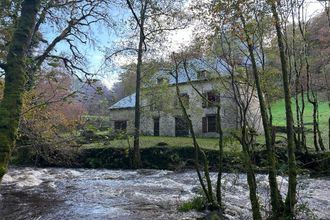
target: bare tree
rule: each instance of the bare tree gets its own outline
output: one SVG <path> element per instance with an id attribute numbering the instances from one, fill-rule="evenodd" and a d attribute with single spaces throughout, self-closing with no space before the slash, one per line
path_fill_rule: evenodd
<path id="1" fill-rule="evenodd" d="M 180 10 L 180 1 L 161 1 L 145 0 L 135 1 L 127 0 L 126 2 L 129 9 L 137 26 L 138 32 L 138 45 L 137 49 L 127 48 L 125 49 L 136 51 L 137 53 L 136 77 L 135 100 L 134 135 L 134 140 L 132 156 L 132 164 L 133 168 L 137 168 L 141 167 L 140 144 L 139 137 L 140 139 L 140 126 L 141 110 L 140 101 L 143 58 L 148 49 L 148 43 L 154 42 L 156 38 L 165 32 L 177 29 L 181 27 L 175 24 L 176 23 L 175 18 Z"/>
<path id="2" fill-rule="evenodd" d="M 219 210 L 218 214 L 222 217 L 223 213 L 223 209 L 221 190 L 222 163 L 223 153 L 223 134 L 221 124 L 220 108 L 221 110 L 220 102 L 217 106 L 217 126 L 219 130 L 219 152 L 218 173 L 216 193 L 216 196 L 214 195 L 213 190 L 212 182 L 210 177 L 208 160 L 206 154 L 200 147 L 197 140 L 192 122 L 188 113 L 185 105 L 182 99 L 179 84 L 179 71 L 183 68 L 187 76 L 189 81 L 193 88 L 202 99 L 208 102 L 210 101 L 196 88 L 189 78 L 189 74 L 187 68 L 187 62 L 185 58 L 178 59 L 180 58 L 177 55 L 173 54 L 172 59 L 174 63 L 174 72 L 170 74 L 174 77 L 175 81 L 176 94 L 184 117 L 188 124 L 190 134 L 193 140 L 194 151 L 195 157 L 195 167 L 198 177 L 201 186 L 208 203 L 209 203 L 209 210 Z M 204 173 L 205 181 L 200 170 L 200 156 Z"/>
<path id="3" fill-rule="evenodd" d="M 276 29 L 277 38 L 280 55 L 281 64 L 282 72 L 283 88 L 285 97 L 286 124 L 287 134 L 287 141 L 289 172 L 288 170 L 289 176 L 289 183 L 287 195 L 285 202 L 285 213 L 287 217 L 293 218 L 295 214 L 294 213 L 294 208 L 297 201 L 296 198 L 296 190 L 297 182 L 296 178 L 297 174 L 296 166 L 295 151 L 294 137 L 293 122 L 293 115 L 291 107 L 291 91 L 289 83 L 289 74 L 287 60 L 288 59 L 285 51 L 285 47 L 283 37 L 283 35 L 280 18 L 278 12 L 278 6 L 276 2 L 272 0 L 267 1 L 271 7 L 272 12 L 274 20 L 274 25 Z"/>

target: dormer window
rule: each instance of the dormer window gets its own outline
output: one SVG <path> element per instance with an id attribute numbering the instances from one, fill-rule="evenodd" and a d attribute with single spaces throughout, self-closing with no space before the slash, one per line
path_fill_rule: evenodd
<path id="1" fill-rule="evenodd" d="M 202 80 L 207 79 L 207 71 L 205 70 L 201 70 L 203 71 L 198 71 L 197 74 L 197 78 L 198 80 Z"/>

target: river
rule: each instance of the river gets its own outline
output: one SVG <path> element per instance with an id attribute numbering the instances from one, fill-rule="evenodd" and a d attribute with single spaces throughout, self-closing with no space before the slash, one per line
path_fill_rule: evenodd
<path id="1" fill-rule="evenodd" d="M 199 188 L 195 172 L 191 171 L 179 172 L 156 170 L 140 170 L 136 171 L 118 170 L 74 169 L 51 168 L 11 168 L 4 178 L 0 190 L 0 219 L 6 220 L 33 219 L 68 219 L 72 220 L 79 219 L 149 219 L 195 219 L 201 217 L 205 214 L 193 211 L 184 213 L 177 211 L 178 206 L 184 201 L 189 200 L 198 194 Z M 298 219 L 330 219 L 330 179 L 324 178 L 311 179 L 305 176 L 299 176 L 298 195 L 300 214 Z M 226 208 L 226 216 L 230 219 L 251 219 L 251 215 L 248 194 L 248 189 L 244 174 L 224 174 L 223 180 L 224 192 L 224 201 Z M 269 202 L 267 198 L 269 193 L 266 175 L 257 175 L 258 191 L 263 209 L 267 211 Z M 281 191 L 285 192 L 287 185 L 286 178 L 278 177 L 278 181 L 281 187 Z M 213 172 L 213 180 L 216 176 Z M 263 211 L 263 215 L 267 214 Z"/>

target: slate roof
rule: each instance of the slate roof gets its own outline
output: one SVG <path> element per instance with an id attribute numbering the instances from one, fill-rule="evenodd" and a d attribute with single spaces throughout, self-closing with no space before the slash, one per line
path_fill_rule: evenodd
<path id="1" fill-rule="evenodd" d="M 187 67 L 188 77 L 183 65 L 179 68 L 178 77 L 178 83 L 184 83 L 188 82 L 190 77 L 190 81 L 198 81 L 197 75 L 198 71 L 216 72 L 225 75 L 230 71 L 230 67 L 224 60 L 218 59 L 212 61 L 204 59 L 192 59 L 187 62 Z M 135 108 L 135 100 L 136 94 L 134 93 L 129 96 L 125 97 L 114 104 L 108 109 L 112 110 L 116 109 Z M 175 78 L 169 74 L 169 71 L 162 70 L 153 76 L 151 80 L 156 83 L 159 78 L 163 78 L 167 79 L 170 85 L 175 85 Z"/>
<path id="2" fill-rule="evenodd" d="M 192 59 L 187 62 L 187 74 L 182 64 L 178 71 L 178 83 L 184 83 L 188 82 L 190 77 L 190 81 L 194 81 L 198 80 L 197 75 L 198 72 L 204 70 L 208 72 L 215 72 L 219 73 L 223 75 L 229 73 L 230 67 L 226 62 L 220 59 L 218 59 L 211 61 L 204 59 Z M 168 83 L 171 85 L 175 84 L 175 79 L 170 73 L 169 75 L 169 71 L 160 71 L 150 80 L 152 80 L 156 83 L 158 78 L 164 78 L 168 79 Z"/>
<path id="3" fill-rule="evenodd" d="M 135 93 L 131 94 L 131 95 L 124 98 L 120 100 L 111 106 L 110 109 L 117 109 L 130 108 L 134 108 L 135 106 L 135 100 L 136 94 Z"/>

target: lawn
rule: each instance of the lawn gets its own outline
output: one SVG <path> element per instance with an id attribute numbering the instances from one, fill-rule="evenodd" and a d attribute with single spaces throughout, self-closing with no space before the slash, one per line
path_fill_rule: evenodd
<path id="1" fill-rule="evenodd" d="M 167 137 L 145 136 L 140 136 L 140 144 L 141 148 L 145 148 L 152 147 L 159 145 L 159 143 L 166 143 L 168 146 L 175 147 L 193 146 L 192 137 Z M 102 147 L 106 146 L 118 148 L 128 148 L 128 143 L 127 139 L 119 139 L 121 140 L 115 139 L 117 140 L 113 140 L 106 144 L 102 143 L 96 143 L 86 144 L 82 146 L 85 148 L 89 148 Z M 201 148 L 208 149 L 218 149 L 218 138 L 196 138 Z M 226 141 L 224 149 L 225 152 L 236 152 L 240 151 L 240 147 L 237 142 L 233 141 Z M 132 148 L 133 145 L 133 137 L 129 137 L 129 143 Z"/>
<path id="2" fill-rule="evenodd" d="M 330 113 L 330 111 L 327 100 L 319 103 L 319 124 L 325 146 L 329 146 L 328 141 L 328 120 Z M 285 108 L 285 104 L 283 99 L 280 100 L 272 104 L 273 124 L 279 126 L 285 126 L 286 124 Z M 305 127 L 308 129 L 312 129 L 313 115 L 313 106 L 309 103 L 308 103 L 306 99 L 305 105 L 304 122 L 306 125 Z M 307 144 L 309 147 L 313 147 L 313 137 L 312 133 L 308 133 L 307 136 Z M 292 102 L 292 110 L 295 117 L 295 110 L 296 112 L 295 104 L 295 100 L 293 97 Z"/>

